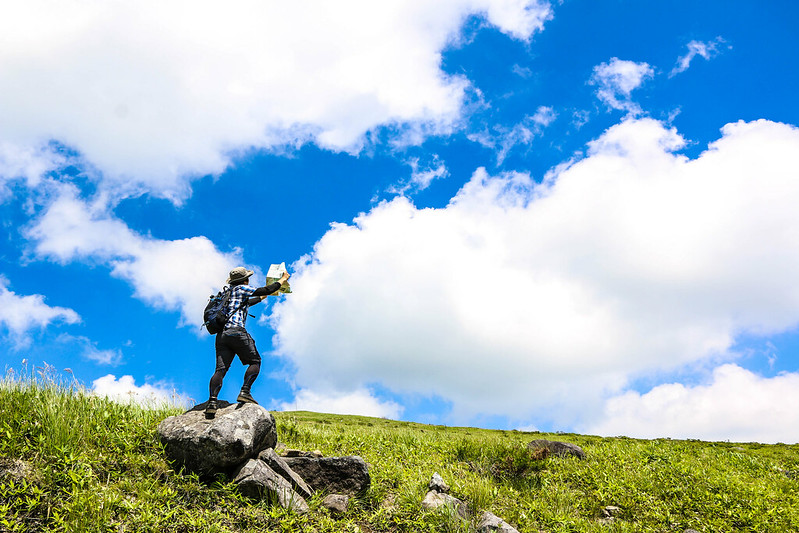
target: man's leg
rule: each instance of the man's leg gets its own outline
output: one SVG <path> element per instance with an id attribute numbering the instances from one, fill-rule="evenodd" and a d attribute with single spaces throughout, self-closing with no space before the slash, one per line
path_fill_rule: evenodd
<path id="1" fill-rule="evenodd" d="M 258 352 L 254 341 L 247 331 L 242 329 L 236 333 L 235 350 L 243 364 L 249 365 L 245 372 L 243 385 L 237 401 L 247 403 L 257 403 L 250 393 L 251 386 L 259 375 L 261 363 L 261 358 Z"/>
<path id="2" fill-rule="evenodd" d="M 209 384 L 209 400 L 206 406 L 205 415 L 209 418 L 214 418 L 217 408 L 217 404 L 218 394 L 221 389 L 224 377 L 226 375 L 234 356 L 234 352 L 229 345 L 226 338 L 225 331 L 217 334 L 215 341 L 216 357 L 216 365 L 215 372 L 211 378 Z"/>

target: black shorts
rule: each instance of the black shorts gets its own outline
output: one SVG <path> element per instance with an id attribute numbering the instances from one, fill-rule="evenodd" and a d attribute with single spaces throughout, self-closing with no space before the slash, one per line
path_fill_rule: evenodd
<path id="1" fill-rule="evenodd" d="M 225 330 L 216 335 L 215 347 L 216 349 L 216 368 L 228 369 L 235 355 L 237 355 L 243 364 L 248 365 L 261 362 L 261 358 L 258 352 L 254 341 L 246 329 L 239 327 L 233 327 Z"/>

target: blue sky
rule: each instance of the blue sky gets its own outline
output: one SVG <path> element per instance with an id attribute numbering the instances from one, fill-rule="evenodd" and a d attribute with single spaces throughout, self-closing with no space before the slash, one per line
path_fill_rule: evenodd
<path id="1" fill-rule="evenodd" d="M 176 396 L 184 402 L 203 402 L 214 364 L 213 338 L 200 329 L 202 307 L 235 265 L 252 268 L 260 285 L 271 262 L 289 263 L 294 294 L 269 298 L 247 323 L 265 360 L 252 394 L 269 408 L 364 414 L 439 424 L 736 441 L 797 442 L 799 387 L 799 213 L 799 39 L 795 31 L 799 10 L 793 2 L 696 2 L 451 0 L 444 2 L 238 2 L 28 3 L 6 7 L 0 25 L 0 218 L 4 235 L 0 256 L 0 354 L 7 373 L 48 365 L 100 394 L 140 399 Z M 235 361 L 222 390 L 223 399 L 236 396 L 244 368 Z"/>

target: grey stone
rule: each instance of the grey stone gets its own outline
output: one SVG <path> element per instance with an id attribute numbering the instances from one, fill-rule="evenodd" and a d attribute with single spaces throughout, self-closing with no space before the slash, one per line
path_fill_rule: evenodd
<path id="1" fill-rule="evenodd" d="M 294 491 L 291 484 L 262 461 L 255 459 L 250 459 L 234 473 L 234 480 L 240 492 L 249 498 L 266 500 L 277 503 L 284 508 L 292 510 L 299 514 L 307 513 L 309 509 L 308 505 L 304 498 Z"/>
<path id="2" fill-rule="evenodd" d="M 322 491 L 330 493 L 344 494 L 352 496 L 360 494 L 368 490 L 371 484 L 371 480 L 368 470 L 368 466 L 360 456 L 348 456 L 346 457 L 288 457 L 284 458 L 288 466 L 304 480 L 313 491 Z"/>
<path id="3" fill-rule="evenodd" d="M 433 510 L 444 507 L 454 512 L 460 517 L 465 519 L 468 515 L 468 507 L 464 502 L 457 498 L 448 494 L 438 492 L 434 490 L 430 490 L 426 495 L 421 504 L 424 509 Z"/>
<path id="4" fill-rule="evenodd" d="M 449 493 L 450 488 L 445 482 L 438 472 L 434 472 L 428 485 L 428 489 L 434 491 L 441 493 Z"/>
<path id="5" fill-rule="evenodd" d="M 481 516 L 480 520 L 477 526 L 477 533 L 490 533 L 494 532 L 507 533 L 520 533 L 506 522 L 492 513 L 485 511 Z"/>
<path id="6" fill-rule="evenodd" d="M 346 513 L 348 508 L 349 498 L 347 495 L 337 494 L 331 494 L 323 498 L 322 505 L 330 511 L 335 516 L 340 516 Z"/>
<path id="7" fill-rule="evenodd" d="M 577 445 L 570 443 L 555 441 L 551 441 L 543 439 L 538 439 L 530 442 L 527 446 L 530 451 L 542 448 L 544 448 L 548 450 L 550 454 L 558 456 L 574 456 L 580 459 L 584 459 L 586 456 L 585 452 Z"/>
<path id="8" fill-rule="evenodd" d="M 204 413 L 205 404 L 201 404 L 180 415 L 168 417 L 159 424 L 157 431 L 167 457 L 174 463 L 198 474 L 205 474 L 227 471 L 256 456 L 261 450 L 275 446 L 277 439 L 275 421 L 271 413 L 259 405 L 250 403 L 240 404 L 231 404 L 227 402 L 219 402 L 219 408 L 214 419 L 206 419 Z"/>
<path id="9" fill-rule="evenodd" d="M 605 518 L 609 518 L 616 517 L 621 513 L 621 508 L 617 506 L 610 505 L 602 508 L 602 513 Z"/>
<path id="10" fill-rule="evenodd" d="M 305 481 L 291 469 L 283 458 L 279 456 L 272 448 L 268 448 L 260 453 L 258 458 L 265 463 L 274 471 L 285 479 L 290 482 L 295 491 L 305 498 L 310 498 L 313 493 Z"/>

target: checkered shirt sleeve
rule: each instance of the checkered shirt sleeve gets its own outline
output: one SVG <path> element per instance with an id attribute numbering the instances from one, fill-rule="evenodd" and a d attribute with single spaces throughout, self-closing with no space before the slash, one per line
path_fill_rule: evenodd
<path id="1" fill-rule="evenodd" d="M 233 287 L 231 296 L 224 312 L 229 313 L 240 306 L 244 300 L 248 299 L 257 288 L 247 285 L 239 285 Z M 225 329 L 233 327 L 245 327 L 247 315 L 247 307 L 246 305 L 233 313 L 226 322 Z"/>

